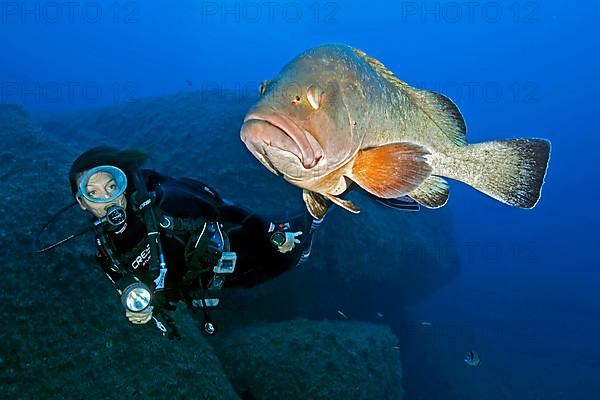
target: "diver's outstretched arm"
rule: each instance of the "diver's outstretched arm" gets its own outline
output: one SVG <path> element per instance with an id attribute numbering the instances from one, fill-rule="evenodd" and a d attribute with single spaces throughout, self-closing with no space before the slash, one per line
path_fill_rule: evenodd
<path id="1" fill-rule="evenodd" d="M 222 211 L 222 216 L 235 216 L 240 223 L 236 225 L 231 225 L 225 230 L 230 240 L 232 251 L 236 252 L 238 261 L 235 273 L 226 282 L 226 286 L 233 287 L 251 287 L 271 279 L 285 272 L 306 261 L 310 252 L 313 234 L 322 221 L 313 219 L 308 212 L 304 211 L 291 218 L 280 221 L 270 221 L 260 215 L 252 213 L 245 209 L 239 208 Z"/>

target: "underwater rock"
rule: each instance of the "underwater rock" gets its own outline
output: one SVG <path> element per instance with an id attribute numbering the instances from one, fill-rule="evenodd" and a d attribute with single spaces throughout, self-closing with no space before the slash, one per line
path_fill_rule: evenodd
<path id="1" fill-rule="evenodd" d="M 0 356 L 4 361 L 0 370 L 0 380 L 3 384 L 3 399 L 42 398 L 46 399 L 125 398 L 137 390 L 141 399 L 177 398 L 238 399 L 212 348 L 203 337 L 196 324 L 185 314 L 179 311 L 175 317 L 182 336 L 181 341 L 167 341 L 154 326 L 133 326 L 126 319 L 112 286 L 95 265 L 91 257 L 72 258 L 61 262 L 60 274 L 52 272 L 40 264 L 38 257 L 26 255 L 10 260 L 10 273 L 5 275 L 9 283 L 0 295 L 3 306 L 0 311 L 1 320 L 14 322 L 3 328 Z"/>
<path id="2" fill-rule="evenodd" d="M 212 348 L 203 337 L 195 323 L 186 321 L 190 318 L 179 311 L 175 317 L 182 336 L 182 341 L 167 341 L 154 326 L 133 326 L 126 320 L 123 310 L 111 284 L 96 266 L 92 257 L 74 253 L 68 258 L 48 257 L 43 264 L 39 257 L 25 254 L 19 259 L 13 258 L 8 261 L 4 275 L 7 285 L 0 295 L 3 306 L 0 310 L 2 320 L 15 322 L 4 326 L 0 356 L 4 360 L 0 372 L 0 379 L 3 383 L 3 399 L 42 398 L 125 398 L 137 390 L 141 399 L 170 398 L 238 399 Z"/>
<path id="3" fill-rule="evenodd" d="M 22 263 L 12 259 L 9 268 L 23 272 L 10 274 L 10 285 L 2 292 L 0 318 L 15 322 L 5 326 L 6 334 L 2 339 L 0 355 L 4 362 L 0 371 L 0 379 L 3 383 L 3 399 L 43 398 L 47 399 L 78 398 L 126 398 L 136 391 L 141 399 L 170 398 L 238 399 L 211 347 L 202 336 L 196 326 L 191 324 L 179 324 L 182 341 L 167 341 L 153 326 L 133 326 L 127 320 L 110 284 L 95 266 L 93 258 L 80 256 L 63 267 L 66 277 L 60 281 L 46 269 L 39 268 L 34 257 L 24 257 Z"/>
<path id="4" fill-rule="evenodd" d="M 0 104 L 0 141 L 3 145 L 0 157 L 0 184 L 2 184 L 2 202 L 0 202 L 0 223 L 3 227 L 0 231 L 0 243 L 7 254 L 19 254 L 17 246 L 25 246 L 26 252 L 30 250 L 33 229 L 34 230 L 42 225 L 52 212 L 66 204 L 69 200 L 69 190 L 60 190 L 68 184 L 67 174 L 69 161 L 76 153 L 34 122 L 23 107 L 9 104 Z"/>
<path id="5" fill-rule="evenodd" d="M 18 106 L 0 105 L 0 139 L 4 144 L 0 160 L 9 160 L 15 171 L 0 177 L 3 187 L 3 200 L 0 204 L 0 243 L 4 255 L 2 268 L 3 288 L 0 292 L 0 319 L 9 322 L 0 329 L 2 367 L 0 373 L 3 399 L 42 398 L 46 399 L 79 398 L 181 398 L 238 399 L 216 356 L 195 325 L 183 323 L 180 327 L 183 338 L 181 342 L 168 342 L 151 326 L 133 326 L 127 321 L 113 286 L 96 264 L 92 238 L 87 236 L 43 254 L 31 254 L 32 234 L 42 226 L 53 212 L 72 201 L 67 175 L 71 160 L 78 154 L 74 148 L 35 124 L 24 109 Z M 42 237 L 46 243 L 63 238 L 87 220 L 83 212 L 76 210 Z"/>
<path id="6" fill-rule="evenodd" d="M 289 322 L 252 325 L 240 328 L 218 341 L 215 345 L 224 368 L 241 397 L 258 400 L 269 399 L 319 399 L 336 400 L 359 399 L 402 399 L 401 368 L 397 339 L 388 327 L 366 323 L 295 320 Z"/>

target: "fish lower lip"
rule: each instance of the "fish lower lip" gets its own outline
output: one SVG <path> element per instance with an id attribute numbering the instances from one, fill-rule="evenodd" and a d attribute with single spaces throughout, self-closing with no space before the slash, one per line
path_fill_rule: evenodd
<path id="1" fill-rule="evenodd" d="M 281 131 L 290 138 L 294 142 L 298 149 L 302 164 L 306 169 L 310 169 L 314 168 L 322 157 L 323 152 L 319 144 L 311 134 L 297 126 L 293 121 L 286 117 L 278 114 L 272 115 L 249 114 L 244 120 L 244 123 L 252 121 L 261 121 L 270 125 Z M 310 135 L 312 140 L 308 140 Z"/>
<path id="2" fill-rule="evenodd" d="M 289 134 L 278 126 L 265 119 L 253 118 L 249 118 L 244 121 L 244 124 L 248 123 L 257 122 L 262 124 L 266 124 L 281 133 L 282 137 L 280 138 L 271 138 L 268 141 L 267 138 L 262 138 L 261 141 L 267 146 L 279 149 L 280 150 L 292 154 L 298 158 L 301 163 L 302 161 L 302 152 L 299 146 Z"/>

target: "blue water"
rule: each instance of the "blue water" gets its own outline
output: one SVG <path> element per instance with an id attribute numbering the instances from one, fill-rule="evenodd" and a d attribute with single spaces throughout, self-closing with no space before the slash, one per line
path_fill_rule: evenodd
<path id="1" fill-rule="evenodd" d="M 281 66 L 306 49 L 322 43 L 339 42 L 357 47 L 385 63 L 399 78 L 420 87 L 443 92 L 456 102 L 467 121 L 469 142 L 516 137 L 543 137 L 552 141 L 552 155 L 542 199 L 533 211 L 508 208 L 455 181 L 449 206 L 456 220 L 455 244 L 462 257 L 461 276 L 411 310 L 416 319 L 432 321 L 431 333 L 407 332 L 410 349 L 405 349 L 405 384 L 409 398 L 465 398 L 463 393 L 500 393 L 502 398 L 593 398 L 600 393 L 600 349 L 596 341 L 600 334 L 600 301 L 597 296 L 600 279 L 597 257 L 600 217 L 596 210 L 598 129 L 598 37 L 595 24 L 600 6 L 595 2 L 524 1 L 464 2 L 403 1 L 395 4 L 377 0 L 354 2 L 206 2 L 185 0 L 174 2 L 160 1 L 126 2 L 100 1 L 79 3 L 71 9 L 62 2 L 0 2 L 0 57 L 1 103 L 21 103 L 36 116 L 137 100 L 141 98 L 190 90 L 209 90 L 208 101 L 229 101 L 253 96 L 260 81 L 275 76 Z M 473 348 L 482 353 L 481 368 L 465 370 L 461 351 Z M 447 331 L 458 328 L 457 340 Z"/>

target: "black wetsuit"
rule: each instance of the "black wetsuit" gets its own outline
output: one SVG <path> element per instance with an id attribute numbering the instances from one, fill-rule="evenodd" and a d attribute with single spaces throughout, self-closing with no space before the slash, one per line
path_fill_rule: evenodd
<path id="1" fill-rule="evenodd" d="M 252 287 L 284 273 L 305 260 L 310 252 L 312 236 L 311 226 L 315 227 L 314 221 L 306 211 L 292 218 L 272 222 L 243 208 L 223 200 L 212 188 L 193 180 L 174 180 L 150 170 L 143 170 L 142 175 L 149 191 L 156 192 L 156 205 L 162 213 L 174 217 L 215 221 L 222 224 L 222 230 L 228 237 L 231 251 L 237 253 L 236 271 L 226 276 L 224 287 Z M 116 271 L 105 247 L 97 240 L 98 248 L 97 262 L 116 285 L 128 274 L 135 276 L 150 287 L 156 277 L 148 270 L 151 257 L 146 236 L 146 227 L 140 217 L 135 215 L 128 200 L 126 225 L 116 232 L 105 232 L 106 244 L 122 267 Z M 199 288 L 205 290 L 214 274 L 212 269 L 194 274 L 186 251 L 197 237 L 197 229 L 184 232 L 175 232 L 161 229 L 161 242 L 168 270 L 161 303 L 154 306 L 170 308 L 179 300 L 184 300 L 190 305 Z M 282 255 L 270 240 L 273 229 L 277 230 L 302 231 L 301 242 L 291 251 Z"/>

